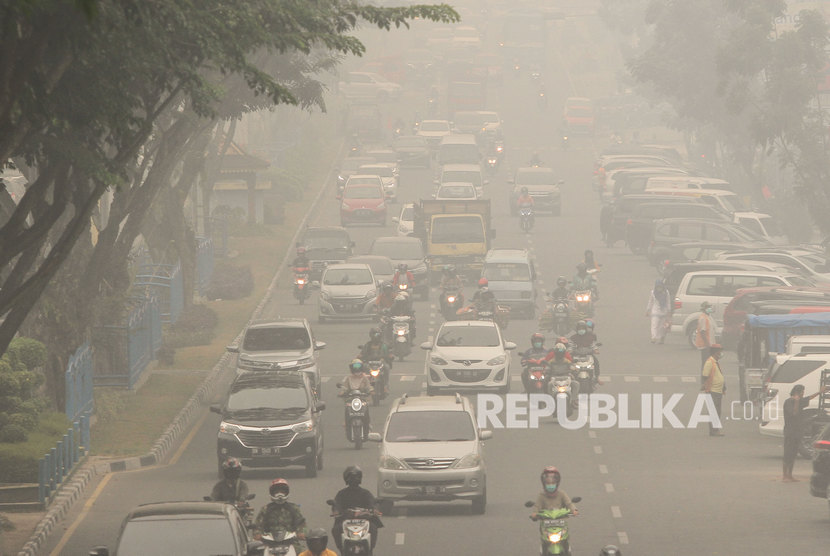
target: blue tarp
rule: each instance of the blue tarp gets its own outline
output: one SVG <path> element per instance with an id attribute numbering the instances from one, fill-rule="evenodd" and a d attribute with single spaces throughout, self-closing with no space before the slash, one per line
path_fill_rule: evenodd
<path id="1" fill-rule="evenodd" d="M 753 328 L 767 330 L 767 350 L 771 353 L 785 353 L 787 342 L 792 335 L 830 335 L 830 312 L 815 313 L 772 315 L 750 315 L 746 323 Z"/>

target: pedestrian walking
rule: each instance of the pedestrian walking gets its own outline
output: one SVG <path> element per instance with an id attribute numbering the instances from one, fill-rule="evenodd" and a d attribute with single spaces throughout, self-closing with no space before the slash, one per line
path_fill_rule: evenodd
<path id="1" fill-rule="evenodd" d="M 702 390 L 710 395 L 719 420 L 720 420 L 723 395 L 726 391 L 726 386 L 723 374 L 719 364 L 723 349 L 720 344 L 713 344 L 709 346 L 710 355 L 705 363 L 702 371 L 702 375 L 704 382 Z M 710 423 L 710 436 L 723 436 L 722 427 L 715 427 L 713 423 Z"/>
<path id="2" fill-rule="evenodd" d="M 715 336 L 715 324 L 712 316 L 714 309 L 708 301 L 704 301 L 699 308 L 701 313 L 698 319 L 695 337 L 695 345 L 701 354 L 701 365 L 704 366 L 710 355 L 710 347 L 714 344 Z"/>
<path id="3" fill-rule="evenodd" d="M 791 389 L 790 396 L 784 403 L 783 407 L 784 419 L 784 446 L 782 482 L 798 482 L 792 475 L 794 464 L 803 435 L 803 409 L 808 406 L 809 401 L 825 391 L 824 385 L 820 391 L 810 396 L 804 397 L 805 387 L 798 383 Z"/>
<path id="4" fill-rule="evenodd" d="M 651 343 L 658 343 L 663 344 L 665 337 L 671 327 L 672 305 L 668 290 L 665 287 L 663 279 L 659 278 L 655 282 L 654 287 L 651 292 L 646 311 L 646 316 L 651 317 Z"/>

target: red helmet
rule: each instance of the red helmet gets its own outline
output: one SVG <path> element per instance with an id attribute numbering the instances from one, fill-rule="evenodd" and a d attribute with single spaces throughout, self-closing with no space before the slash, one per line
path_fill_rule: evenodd
<path id="1" fill-rule="evenodd" d="M 540 479 L 543 486 L 544 487 L 546 483 L 546 476 L 553 475 L 554 477 L 555 484 L 559 484 L 561 479 L 561 475 L 559 471 L 556 467 L 552 466 L 548 466 L 541 472 Z"/>
<path id="2" fill-rule="evenodd" d="M 273 498 L 276 493 L 281 492 L 288 496 L 289 492 L 289 487 L 288 483 L 285 479 L 281 478 L 277 478 L 272 481 L 269 488 L 269 492 Z"/>
<path id="3" fill-rule="evenodd" d="M 482 277 L 478 282 L 478 286 L 480 287 L 484 287 L 488 286 L 488 281 L 486 278 Z"/>

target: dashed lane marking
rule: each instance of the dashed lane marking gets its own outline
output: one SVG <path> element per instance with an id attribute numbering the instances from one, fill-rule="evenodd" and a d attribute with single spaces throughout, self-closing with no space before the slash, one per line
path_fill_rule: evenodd
<path id="1" fill-rule="evenodd" d="M 606 465 L 601 464 L 598 466 L 600 474 L 608 474 L 608 469 Z"/>
<path id="2" fill-rule="evenodd" d="M 652 378 L 654 382 L 668 382 L 668 377 L 656 376 Z"/>
<path id="3" fill-rule="evenodd" d="M 640 381 L 640 377 L 638 376 L 625 376 L 624 378 L 625 382 L 638 382 Z"/>
<path id="4" fill-rule="evenodd" d="M 612 483 L 605 483 L 604 485 L 607 493 L 611 493 L 615 492 L 614 487 Z"/>
<path id="5" fill-rule="evenodd" d="M 596 431 L 590 430 L 589 429 L 588 434 L 589 438 L 595 439 L 596 437 L 597 439 Z"/>
<path id="6" fill-rule="evenodd" d="M 603 453 L 602 448 L 601 446 L 595 446 L 593 447 L 595 454 L 599 454 L 598 455 Z"/>
<path id="7" fill-rule="evenodd" d="M 620 544 L 625 544 L 625 545 L 629 544 L 629 540 L 628 536 L 626 532 L 619 532 L 617 533 L 618 539 Z"/>
<path id="8" fill-rule="evenodd" d="M 395 538 L 395 544 L 398 545 L 402 545 L 404 544 L 405 534 L 402 532 L 397 532 Z"/>
<path id="9" fill-rule="evenodd" d="M 405 382 L 407 382 L 414 381 L 416 377 L 413 375 L 406 375 L 400 377 L 400 381 Z"/>
<path id="10" fill-rule="evenodd" d="M 611 511 L 614 518 L 621 518 L 622 516 L 621 511 L 619 506 L 611 506 Z"/>
<path id="11" fill-rule="evenodd" d="M 692 376 L 685 376 L 681 377 L 682 382 L 685 382 L 692 383 L 697 381 L 697 378 Z"/>

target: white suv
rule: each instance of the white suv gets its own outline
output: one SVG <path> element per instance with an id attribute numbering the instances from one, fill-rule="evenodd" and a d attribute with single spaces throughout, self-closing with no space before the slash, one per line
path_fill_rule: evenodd
<path id="1" fill-rule="evenodd" d="M 802 385 L 805 389 L 805 396 L 811 395 L 820 389 L 822 370 L 830 368 L 830 354 L 801 354 L 788 356 L 774 366 L 767 384 L 767 396 L 764 403 L 759 430 L 762 435 L 782 437 L 783 433 L 784 420 L 783 409 L 784 403 L 790 396 L 790 392 L 795 385 Z M 810 401 L 804 411 L 809 415 L 817 412 L 819 397 Z"/>
<path id="2" fill-rule="evenodd" d="M 493 321 L 449 321 L 444 323 L 435 336 L 434 340 L 421 344 L 422 349 L 429 350 L 425 364 L 425 370 L 427 377 L 427 393 L 431 395 L 436 394 L 443 390 L 476 392 L 485 391 L 497 391 L 501 393 L 508 393 L 510 385 L 510 351 L 516 348 L 516 343 L 504 341 L 500 329 Z"/>
<path id="3" fill-rule="evenodd" d="M 389 513 L 395 500 L 433 501 L 472 500 L 472 514 L 483 514 L 486 506 L 486 471 L 482 441 L 492 437 L 492 431 L 478 429 L 475 413 L 469 399 L 456 394 L 455 396 L 403 397 L 395 401 L 385 423 L 383 435 L 371 432 L 368 439 L 381 443 L 378 477 L 377 496 L 383 513 Z"/>

